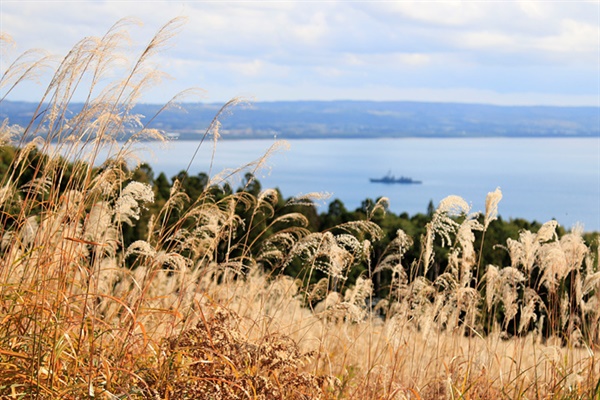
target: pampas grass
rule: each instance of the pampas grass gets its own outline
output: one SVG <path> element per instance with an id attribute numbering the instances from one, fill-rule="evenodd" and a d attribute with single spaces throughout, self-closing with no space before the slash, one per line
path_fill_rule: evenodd
<path id="1" fill-rule="evenodd" d="M 322 195 L 309 194 L 287 202 L 294 212 L 277 214 L 281 195 L 274 189 L 258 190 L 249 174 L 245 183 L 256 190 L 230 193 L 218 186 L 231 176 L 262 169 L 270 153 L 287 144 L 279 142 L 255 163 L 212 176 L 196 199 L 187 195 L 180 180 L 173 182 L 169 198 L 150 217 L 145 235 L 126 242 L 123 232 L 127 226 L 137 224 L 146 208 L 155 201 L 152 186 L 131 180 L 134 143 L 146 138 L 165 140 L 151 125 L 153 118 L 132 114 L 135 103 L 162 75 L 151 64 L 152 55 L 166 47 L 183 22 L 178 19 L 165 24 L 135 58 L 129 55 L 131 21 L 119 21 L 102 38 L 85 38 L 54 66 L 54 73 L 30 123 L 25 128 L 2 122 L 0 144 L 16 154 L 0 182 L 0 396 L 18 398 L 315 399 L 593 398 L 599 395 L 600 274 L 597 255 L 591 253 L 578 228 L 558 239 L 555 220 L 543 225 L 538 232 L 521 231 L 518 238 L 497 244 L 510 254 L 510 265 L 487 265 L 479 278 L 480 254 L 474 244 L 496 218 L 502 194 L 499 188 L 488 194 L 482 223 L 464 199 L 451 195 L 440 203 L 421 238 L 413 238 L 400 229 L 379 259 L 372 258 L 372 245 L 383 238 L 383 231 L 374 221 L 375 214 L 387 210 L 388 199 L 380 199 L 362 220 L 346 222 L 324 232 L 310 232 L 307 217 L 297 210 Z M 38 78 L 53 59 L 28 51 L 7 68 L 1 80 L 7 94 L 24 79 Z M 388 271 L 392 274 L 387 299 L 374 299 L 372 275 Z M 240 101 L 236 98 L 222 107 L 198 144 L 211 135 L 216 149 L 221 115 Z M 406 252 L 420 240 L 423 252 L 413 263 L 406 260 Z M 443 257 L 449 266 L 436 277 L 429 274 L 432 264 Z M 87 92 L 82 108 L 70 110 L 74 94 Z M 436 254 L 436 243 L 446 247 L 444 254 Z M 286 274 L 292 266 L 301 272 L 296 276 Z M 109 155 L 97 168 L 102 150 Z"/>

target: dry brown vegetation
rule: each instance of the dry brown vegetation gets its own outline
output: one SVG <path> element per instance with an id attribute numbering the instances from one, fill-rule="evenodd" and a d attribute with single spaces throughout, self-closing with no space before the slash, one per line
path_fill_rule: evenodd
<path id="1" fill-rule="evenodd" d="M 489 193 L 483 223 L 479 223 L 464 200 L 453 195 L 441 202 L 423 238 L 411 238 L 401 231 L 372 271 L 350 287 L 343 284 L 355 264 L 371 259 L 370 245 L 381 236 L 381 229 L 370 220 L 347 222 L 328 232 L 309 233 L 303 214 L 286 214 L 265 232 L 249 232 L 252 222 L 242 219 L 235 209 L 244 208 L 249 216 L 271 212 L 278 193 L 269 189 L 256 196 L 246 192 L 215 196 L 214 188 L 191 200 L 175 183 L 168 201 L 152 219 L 147 237 L 124 246 L 122 226 L 136 223 L 142 208 L 155 200 L 151 187 L 133 180 L 124 165 L 132 162 L 132 145 L 145 138 L 163 139 L 161 132 L 149 128 L 130 110 L 147 88 L 157 82 L 158 74 L 150 59 L 180 27 L 180 19 L 166 24 L 132 62 L 126 53 L 128 21 L 119 22 L 102 38 L 85 38 L 58 62 L 30 52 L 17 59 L 2 75 L 3 92 L 38 74 L 39 68 L 55 67 L 53 77 L 29 126 L 18 127 L 5 120 L 0 135 L 1 145 L 18 144 L 16 156 L 0 183 L 0 395 L 5 398 L 308 399 L 518 399 L 588 399 L 600 397 L 599 335 L 600 321 L 600 277 L 597 254 L 592 254 L 577 229 L 558 239 L 553 220 L 536 232 L 523 231 L 518 238 L 502 244 L 511 255 L 511 265 L 486 266 L 484 276 L 477 276 L 479 259 L 473 232 L 484 232 L 496 215 L 501 191 Z M 371 274 L 391 269 L 393 278 L 390 296 L 374 304 Z M 448 268 L 432 282 L 425 277 L 438 256 L 432 243 L 440 238 L 447 248 Z M 422 241 L 423 252 L 419 261 L 406 266 L 402 257 L 415 240 Z M 303 263 L 304 280 L 266 271 L 282 271 L 290 263 Z M 82 109 L 73 115 L 67 110 L 74 92 L 90 93 Z M 38 148 L 49 157 L 42 167 L 32 163 L 30 155 Z M 205 133 L 218 139 L 219 114 Z M 92 168 L 102 150 L 110 155 L 99 169 Z M 324 278 L 311 285 L 306 277 L 318 271 Z M 263 235 L 259 252 L 250 252 L 256 237 Z M 133 133 L 132 139 L 119 143 L 122 133 Z M 385 208 L 383 199 L 372 212 Z"/>

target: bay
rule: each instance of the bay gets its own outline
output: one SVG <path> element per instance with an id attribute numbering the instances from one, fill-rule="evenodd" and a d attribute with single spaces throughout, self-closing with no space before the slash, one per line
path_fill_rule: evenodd
<path id="1" fill-rule="evenodd" d="M 586 231 L 600 231 L 600 138 L 466 138 L 462 139 L 408 138 L 404 139 L 325 139 L 289 141 L 289 150 L 277 151 L 266 159 L 262 168 L 246 167 L 231 184 L 239 185 L 244 172 L 253 172 L 264 188 L 279 188 L 285 198 L 315 192 L 326 192 L 331 194 L 330 200 L 317 202 L 321 211 L 326 211 L 327 203 L 338 197 L 350 211 L 358 207 L 367 198 L 375 199 L 381 196 L 389 198 L 391 211 L 398 213 L 406 212 L 411 215 L 425 212 L 430 200 L 436 205 L 449 194 L 461 196 L 472 205 L 472 212 L 485 211 L 485 196 L 499 186 L 503 194 L 498 213 L 505 219 L 520 218 L 542 222 L 555 219 L 568 230 L 580 222 Z M 143 144 L 140 158 L 151 165 L 156 174 L 163 172 L 170 178 L 191 164 L 189 173 L 210 172 L 211 177 L 228 168 L 236 169 L 262 157 L 277 142 L 273 140 L 226 140 L 218 142 L 213 159 L 212 143 L 203 143 L 194 158 L 199 142 L 175 141 L 164 144 L 152 142 Z M 397 176 L 407 176 L 424 183 L 414 185 L 391 185 L 371 183 L 368 178 L 380 178 L 390 171 Z"/>

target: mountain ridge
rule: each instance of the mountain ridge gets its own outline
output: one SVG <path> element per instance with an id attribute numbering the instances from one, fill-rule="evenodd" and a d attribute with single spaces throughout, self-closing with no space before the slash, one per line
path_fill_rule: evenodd
<path id="1" fill-rule="evenodd" d="M 254 102 L 234 108 L 222 116 L 221 134 L 224 139 L 261 139 L 277 137 L 285 139 L 320 138 L 341 138 L 468 137 L 600 137 L 600 108 L 591 106 L 512 106 L 464 103 L 400 101 L 341 100 L 327 101 L 299 100 Z M 222 105 L 218 103 L 181 103 L 183 110 L 166 110 L 153 119 L 151 126 L 182 140 L 196 140 L 203 134 Z M 0 105 L 0 119 L 9 118 L 9 123 L 25 126 L 29 123 L 38 104 L 31 102 L 3 101 Z M 139 103 L 131 112 L 150 118 L 161 109 L 163 105 L 148 103 Z M 82 108 L 82 103 L 72 103 L 72 113 Z"/>

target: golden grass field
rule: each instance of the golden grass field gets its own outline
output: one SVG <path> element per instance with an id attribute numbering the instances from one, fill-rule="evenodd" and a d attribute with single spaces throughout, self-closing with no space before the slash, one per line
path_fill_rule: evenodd
<path id="1" fill-rule="evenodd" d="M 484 219 L 476 219 L 465 200 L 452 195 L 440 203 L 423 237 L 410 237 L 401 230 L 380 261 L 371 260 L 371 244 L 380 238 L 381 229 L 370 219 L 348 222 L 326 232 L 310 233 L 302 213 L 288 213 L 262 232 L 251 232 L 253 217 L 271 212 L 279 194 L 270 188 L 255 196 L 246 192 L 215 196 L 214 187 L 191 199 L 174 183 L 168 200 L 150 220 L 147 236 L 124 247 L 122 227 L 136 224 L 142 209 L 155 201 L 151 186 L 135 181 L 125 165 L 134 161 L 133 145 L 145 139 L 164 140 L 162 133 L 131 113 L 133 106 L 161 77 L 151 59 L 174 37 L 182 22 L 178 19 L 168 22 L 138 55 L 132 55 L 128 42 L 129 21 L 119 21 L 102 38 L 86 37 L 61 59 L 31 52 L 18 56 L 1 76 L 3 94 L 46 69 L 54 73 L 34 119 L 22 128 L 5 121 L 0 131 L 2 149 L 16 146 L 14 157 L 0 183 L 0 397 L 10 399 L 485 399 L 600 399 L 600 276 L 598 258 L 577 228 L 559 238 L 552 220 L 536 232 L 524 231 L 503 245 L 510 254 L 511 265 L 480 266 L 475 234 L 482 235 L 496 217 L 502 195 L 499 189 L 487 195 Z M 352 286 L 343 284 L 355 265 L 366 262 L 375 266 L 371 272 L 392 271 L 390 296 L 374 305 L 371 276 L 363 275 Z M 66 111 L 75 92 L 90 93 L 82 110 L 73 115 Z M 447 257 L 448 269 L 432 282 L 426 273 L 439 257 Z M 423 244 L 421 258 L 409 265 L 402 256 L 417 240 Z M 301 264 L 304 275 L 294 278 L 279 272 L 292 263 Z M 204 135 L 216 142 L 219 136 L 219 112 Z M 37 149 L 48 156 L 47 163 L 33 165 L 30 156 Z M 92 168 L 102 150 L 111 156 L 98 168 Z M 441 240 L 448 252 L 436 254 L 433 243 Z M 177 95 L 165 108 L 171 107 L 194 91 Z M 317 272 L 324 277 L 315 283 L 305 278 Z M 235 210 L 242 207 L 250 220 L 243 220 Z M 125 143 L 117 140 L 124 133 L 134 134 Z M 383 198 L 372 212 L 380 212 L 386 205 Z M 219 186 L 223 178 L 215 175 L 210 184 Z M 3 35 L 2 45 L 10 45 L 10 37 Z M 250 168 L 259 168 L 267 155 Z M 236 104 L 234 99 L 221 112 Z M 262 246 L 253 245 L 258 236 Z"/>

